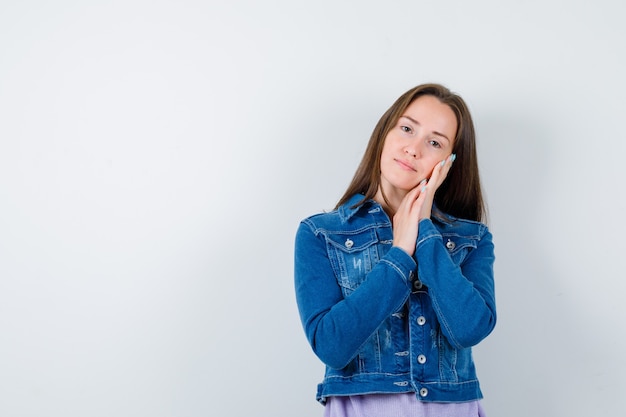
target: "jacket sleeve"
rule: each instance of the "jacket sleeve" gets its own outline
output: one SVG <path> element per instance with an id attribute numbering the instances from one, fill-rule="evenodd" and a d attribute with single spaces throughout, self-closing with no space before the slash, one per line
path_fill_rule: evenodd
<path id="1" fill-rule="evenodd" d="M 441 327 L 442 332 L 451 344 L 457 348 L 466 348 L 477 344 L 492 332 L 496 322 L 496 313 L 493 266 L 495 259 L 492 235 L 484 225 L 481 229 L 477 246 L 468 253 L 461 266 L 457 266 L 453 261 L 444 243 L 443 238 L 430 219 L 423 219 L 419 225 L 419 234 L 416 246 L 416 257 L 418 265 L 418 277 L 428 288 L 433 307 Z"/>
<path id="2" fill-rule="evenodd" d="M 410 294 L 409 276 L 414 273 L 416 266 L 415 261 L 401 249 L 392 247 L 388 252 L 372 269 L 358 288 L 348 296 L 344 298 L 328 256 L 326 240 L 323 234 L 318 232 L 309 224 L 303 221 L 298 228 L 295 245 L 295 290 L 300 317 L 308 340 L 315 354 L 329 367 L 339 369 L 345 367 L 356 355 L 359 349 L 376 330 L 384 320 L 401 308 Z"/>

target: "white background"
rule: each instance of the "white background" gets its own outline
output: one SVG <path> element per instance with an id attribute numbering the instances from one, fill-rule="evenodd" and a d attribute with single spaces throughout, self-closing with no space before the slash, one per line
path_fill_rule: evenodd
<path id="1" fill-rule="evenodd" d="M 626 82 L 626 8 L 620 0 L 574 1 L 253 1 L 0 1 L 0 416 L 321 416 L 323 409 L 313 398 L 324 368 L 307 345 L 297 314 L 293 291 L 293 238 L 299 219 L 333 207 L 351 179 L 376 121 L 401 93 L 422 82 L 439 81 L 462 95 L 471 107 L 479 137 L 479 158 L 495 241 L 499 322 L 493 334 L 474 350 L 488 414 L 493 417 L 621 415 L 626 407 L 625 385 L 624 221 Z"/>

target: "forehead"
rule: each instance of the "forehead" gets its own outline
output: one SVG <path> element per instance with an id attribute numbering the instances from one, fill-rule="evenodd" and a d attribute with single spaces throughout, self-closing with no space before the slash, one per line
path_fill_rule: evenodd
<path id="1" fill-rule="evenodd" d="M 418 122 L 421 126 L 429 131 L 439 132 L 451 139 L 455 137 L 458 125 L 456 115 L 450 106 L 441 102 L 438 98 L 428 95 L 423 95 L 414 100 L 405 110 L 401 116 L 408 117 Z"/>

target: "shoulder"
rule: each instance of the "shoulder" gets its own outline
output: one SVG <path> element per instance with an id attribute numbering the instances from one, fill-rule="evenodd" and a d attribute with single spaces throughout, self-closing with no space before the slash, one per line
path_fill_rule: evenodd
<path id="1" fill-rule="evenodd" d="M 454 235 L 472 237 L 479 239 L 490 233 L 487 225 L 482 222 L 448 216 L 442 216 L 433 219 L 433 223 L 436 229 L 443 235 Z"/>
<path id="2" fill-rule="evenodd" d="M 301 222 L 301 226 L 307 226 L 314 231 L 318 231 L 321 229 L 332 229 L 338 227 L 342 223 L 340 214 L 336 209 L 329 212 L 316 213 L 303 219 Z"/>
<path id="3" fill-rule="evenodd" d="M 326 233 L 345 232 L 356 233 L 360 230 L 382 226 L 386 226 L 391 225 L 379 204 L 372 201 L 362 202 L 363 195 L 355 195 L 353 198 L 343 205 L 331 211 L 314 214 L 302 220 L 300 228 L 307 227 L 316 234 L 321 233 Z"/>

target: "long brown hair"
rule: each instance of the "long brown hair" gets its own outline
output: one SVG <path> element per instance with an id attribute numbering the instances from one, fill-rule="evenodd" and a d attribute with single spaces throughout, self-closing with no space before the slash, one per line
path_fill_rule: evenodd
<path id="1" fill-rule="evenodd" d="M 476 149 L 475 129 L 468 107 L 462 98 L 442 85 L 429 83 L 417 86 L 403 94 L 381 117 L 373 131 L 363 157 L 349 186 L 335 207 L 346 203 L 354 194 L 361 193 L 365 197 L 358 205 L 375 196 L 380 186 L 381 177 L 380 168 L 380 159 L 385 139 L 410 104 L 420 96 L 427 95 L 436 97 L 440 102 L 449 106 L 456 116 L 458 127 L 452 152 L 456 154 L 456 159 L 445 180 L 436 191 L 434 200 L 438 210 L 455 217 L 478 221 L 484 221 L 486 214 L 480 182 Z"/>

